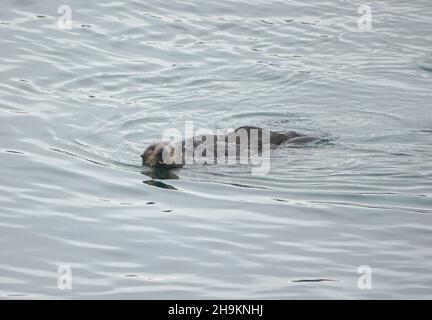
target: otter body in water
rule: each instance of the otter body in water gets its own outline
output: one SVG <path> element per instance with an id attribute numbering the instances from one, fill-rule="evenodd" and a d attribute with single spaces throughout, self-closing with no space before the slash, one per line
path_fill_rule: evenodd
<path id="1" fill-rule="evenodd" d="M 244 152 L 248 155 L 252 155 L 252 149 L 262 154 L 266 148 L 274 148 L 284 142 L 291 143 L 305 143 L 317 140 L 316 138 L 291 131 L 283 133 L 273 132 L 269 130 L 251 126 L 244 126 L 238 128 L 231 132 L 221 135 L 199 135 L 189 139 L 177 142 L 161 142 L 150 145 L 141 156 L 143 166 L 155 167 L 172 168 L 181 167 L 187 163 L 185 156 L 188 148 L 192 150 L 193 157 L 197 157 L 208 156 L 215 161 L 211 163 L 219 162 L 218 158 L 228 156 L 232 150 L 237 158 Z M 206 163 L 210 163 L 207 158 Z"/>

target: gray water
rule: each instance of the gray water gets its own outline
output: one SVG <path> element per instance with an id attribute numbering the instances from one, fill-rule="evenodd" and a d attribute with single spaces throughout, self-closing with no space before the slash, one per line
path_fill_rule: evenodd
<path id="1" fill-rule="evenodd" d="M 432 103 L 432 3 L 428 0 L 406 1 L 367 1 L 373 13 L 370 31 L 358 27 L 358 1 L 131 1 L 4 1 L 0 13 L 0 180 L 0 298 L 252 298 L 261 299 L 312 298 L 432 298 Z M 270 172 L 264 176 L 252 175 L 248 165 L 194 165 L 163 173 L 140 167 L 140 154 L 149 143 L 160 140 L 165 128 L 183 129 L 185 121 L 193 121 L 196 128 L 220 129 L 246 125 L 260 126 L 279 131 L 293 130 L 322 137 L 321 142 L 299 147 L 282 146 L 273 152 Z M 72 6 L 72 29 L 60 29 L 57 22 L 59 5 Z M 368 290 L 359 288 L 359 266 L 370 266 Z M 70 267 L 72 288 L 59 286 L 63 266 Z"/>

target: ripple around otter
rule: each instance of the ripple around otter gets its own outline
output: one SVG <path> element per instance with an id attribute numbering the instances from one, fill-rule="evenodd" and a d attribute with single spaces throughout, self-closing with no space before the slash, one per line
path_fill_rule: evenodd
<path id="1" fill-rule="evenodd" d="M 372 32 L 357 32 L 357 4 L 350 1 L 328 0 L 306 5 L 300 1 L 230 1 L 230 5 L 215 1 L 138 1 L 101 3 L 78 0 L 73 2 L 73 28 L 65 31 L 57 28 L 57 1 L 3 1 L 0 21 L 0 38 L 2 42 L 0 92 L 0 175 L 0 297 L 10 299 L 33 298 L 271 298 L 428 298 L 432 285 L 431 217 L 432 197 L 431 72 L 430 53 L 432 41 L 429 0 L 402 3 L 386 0 L 369 4 L 373 11 Z M 276 131 L 295 130 L 323 138 L 310 146 L 282 146 L 273 152 L 270 172 L 264 176 L 253 176 L 249 165 L 191 165 L 179 170 L 160 171 L 141 167 L 140 154 L 147 145 L 160 140 L 166 128 L 184 129 L 185 121 L 194 121 L 194 127 L 216 130 L 247 125 L 266 127 Z M 57 289 L 57 268 L 68 264 L 73 270 L 73 291 Z M 361 290 L 357 287 L 358 267 L 365 265 L 372 267 L 373 290 Z"/>

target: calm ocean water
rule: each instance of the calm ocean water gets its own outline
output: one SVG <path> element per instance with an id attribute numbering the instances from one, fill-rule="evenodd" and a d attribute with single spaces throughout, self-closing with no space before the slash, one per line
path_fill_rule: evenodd
<path id="1" fill-rule="evenodd" d="M 347 0 L 315 1 L 103 1 L 3 1 L 0 13 L 0 178 L 0 298 L 276 298 L 432 298 L 432 4 L 430 0 L 404 1 L 367 1 L 372 14 L 371 29 L 363 30 L 358 26 L 360 2 Z M 251 175 L 249 166 L 191 166 L 165 173 L 140 168 L 140 154 L 149 143 L 160 140 L 164 129 L 184 127 L 185 121 L 194 121 L 195 128 L 231 128 L 242 125 L 263 126 L 277 131 L 292 130 L 324 137 L 324 142 L 298 148 L 283 146 L 273 152 L 270 172 L 265 176 Z M 71 29 L 59 28 L 59 6 L 68 4 L 73 12 Z M 359 289 L 358 282 L 363 275 L 372 281 L 370 289 Z M 62 286 L 61 277 L 71 275 L 72 289 Z M 367 274 L 357 273 L 360 266 L 369 266 Z"/>

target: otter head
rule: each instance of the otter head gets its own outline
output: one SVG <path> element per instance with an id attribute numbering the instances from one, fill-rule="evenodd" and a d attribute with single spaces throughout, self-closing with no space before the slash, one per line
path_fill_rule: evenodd
<path id="1" fill-rule="evenodd" d="M 167 142 L 161 142 L 159 143 L 155 143 L 146 148 L 144 152 L 141 156 L 143 166 L 146 165 L 153 168 L 157 167 L 164 168 L 175 168 L 183 166 L 181 159 L 180 151 L 176 147 L 171 144 Z"/>

